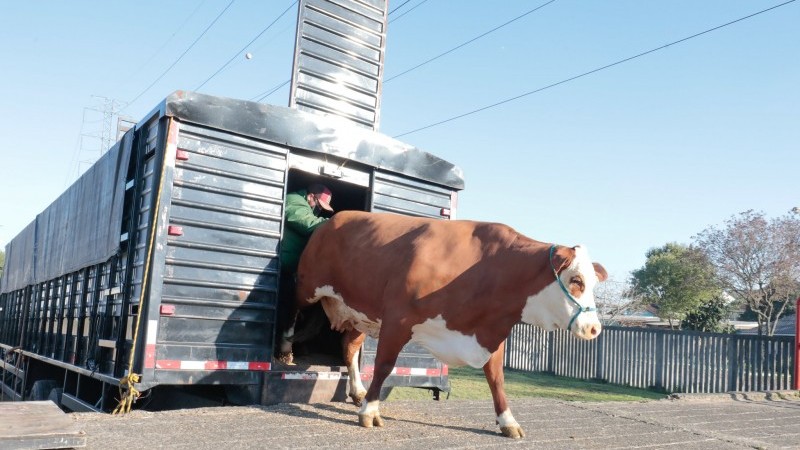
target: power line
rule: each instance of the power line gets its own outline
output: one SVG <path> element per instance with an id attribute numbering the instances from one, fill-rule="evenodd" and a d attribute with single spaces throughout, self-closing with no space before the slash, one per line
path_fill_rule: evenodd
<path id="1" fill-rule="evenodd" d="M 429 0 L 422 0 L 421 2 L 415 5 L 408 10 L 390 20 L 389 23 L 390 23 L 402 17 L 428 1 Z M 396 7 L 392 12 L 396 11 L 399 7 L 399 5 L 397 9 Z"/>
<path id="2" fill-rule="evenodd" d="M 195 89 L 196 91 L 203 87 L 206 83 L 212 79 L 228 66 L 239 54 L 245 50 L 258 39 L 266 32 L 279 20 L 294 6 L 299 2 L 295 0 L 276 18 L 265 28 L 255 37 L 242 48 L 242 49 L 237 52 L 224 64 L 213 74 L 196 88 Z"/>
<path id="3" fill-rule="evenodd" d="M 146 88 L 141 92 L 132 100 L 127 103 L 130 105 L 140 98 L 141 96 L 151 88 L 167 74 L 195 45 L 208 31 L 231 6 L 236 0 L 231 0 L 230 2 L 195 40 L 162 74 Z"/>
<path id="4" fill-rule="evenodd" d="M 409 0 L 405 0 L 404 2 L 397 6 L 395 8 L 388 12 L 388 15 L 390 15 L 398 10 L 411 1 Z"/>
<path id="5" fill-rule="evenodd" d="M 178 27 L 173 29 L 173 33 L 140 67 L 133 72 L 133 74 L 138 74 L 143 68 L 148 66 L 155 58 L 172 40 L 183 28 L 198 11 L 205 4 L 207 0 L 205 0 L 197 5 L 197 6 Z"/>
<path id="6" fill-rule="evenodd" d="M 742 21 L 794 2 L 795 0 L 790 0 L 785 2 L 732 21 L 661 46 L 638 54 L 606 65 L 563 80 L 498 102 L 431 124 L 418 128 L 393 136 L 394 138 L 398 138 L 453 121 L 482 111 L 490 109 L 551 88 L 563 84 L 638 58 L 686 41 L 717 30 Z"/>
<path id="7" fill-rule="evenodd" d="M 384 84 L 394 79 L 406 74 L 423 66 L 452 52 L 469 44 L 492 33 L 546 6 L 556 1 L 557 0 L 551 0 L 520 15 L 488 31 L 444 52 L 421 63 L 385 80 L 384 79 Z"/>
<path id="8" fill-rule="evenodd" d="M 253 101 L 260 102 L 268 97 L 281 88 L 288 84 L 291 80 L 291 79 L 283 82 L 279 84 L 267 91 L 261 94 L 259 94 L 249 100 Z"/>

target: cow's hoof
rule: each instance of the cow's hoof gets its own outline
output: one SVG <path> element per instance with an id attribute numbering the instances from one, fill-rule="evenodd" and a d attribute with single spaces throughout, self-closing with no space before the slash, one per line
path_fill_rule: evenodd
<path id="1" fill-rule="evenodd" d="M 363 427 L 371 428 L 372 426 L 379 427 L 383 427 L 384 423 L 378 412 L 374 412 L 376 413 L 371 413 L 359 414 L 359 424 Z"/>
<path id="2" fill-rule="evenodd" d="M 366 395 L 366 391 L 362 392 L 359 392 L 354 394 L 350 394 L 350 398 L 352 399 L 355 406 L 360 407 L 361 407 L 364 399 Z"/>
<path id="3" fill-rule="evenodd" d="M 293 353 L 289 352 L 287 353 L 279 353 L 277 356 L 277 360 L 281 363 L 287 365 L 295 365 L 293 361 Z"/>
<path id="4" fill-rule="evenodd" d="M 505 426 L 501 427 L 501 432 L 504 436 L 512 438 L 517 439 L 525 437 L 525 433 L 520 426 L 516 425 L 517 426 Z"/>

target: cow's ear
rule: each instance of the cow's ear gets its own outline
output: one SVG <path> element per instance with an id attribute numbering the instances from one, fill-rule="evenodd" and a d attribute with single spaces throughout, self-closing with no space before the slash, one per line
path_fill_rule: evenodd
<path id="1" fill-rule="evenodd" d="M 593 262 L 593 264 L 598 281 L 602 282 L 606 280 L 608 276 L 606 269 L 599 263 L 595 262 Z"/>

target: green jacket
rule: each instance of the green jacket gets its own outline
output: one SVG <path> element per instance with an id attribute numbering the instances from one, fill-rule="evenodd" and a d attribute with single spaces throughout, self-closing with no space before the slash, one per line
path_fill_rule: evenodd
<path id="1" fill-rule="evenodd" d="M 309 205 L 306 199 L 307 191 L 303 189 L 286 195 L 284 215 L 284 226 L 283 237 L 280 244 L 281 272 L 289 271 L 296 272 L 300 257 L 313 231 L 329 219 L 315 216 L 313 210 Z"/>

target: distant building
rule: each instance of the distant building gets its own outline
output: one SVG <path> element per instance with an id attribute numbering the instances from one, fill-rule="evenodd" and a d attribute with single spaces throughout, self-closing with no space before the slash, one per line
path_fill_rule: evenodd
<path id="1" fill-rule="evenodd" d="M 778 321 L 775 331 L 774 335 L 781 335 L 796 336 L 796 314 L 782 316 Z M 744 334 L 757 335 L 758 331 L 757 324 L 751 329 L 742 331 L 739 333 Z"/>

